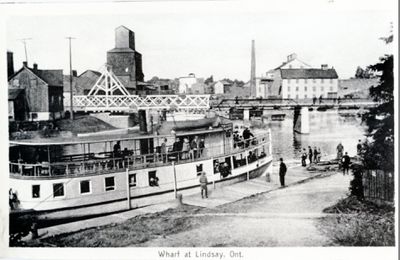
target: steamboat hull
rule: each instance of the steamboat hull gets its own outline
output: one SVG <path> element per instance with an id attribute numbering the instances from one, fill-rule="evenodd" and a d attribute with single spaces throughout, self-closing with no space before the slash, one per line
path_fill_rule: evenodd
<path id="1" fill-rule="evenodd" d="M 79 204 L 68 206 L 51 209 L 35 210 L 24 210 L 14 211 L 10 213 L 10 218 L 17 222 L 28 218 L 37 223 L 38 227 L 45 227 L 84 219 L 109 215 L 137 208 L 136 209 L 156 204 L 164 203 L 175 199 L 175 193 L 183 194 L 183 203 L 185 196 L 201 193 L 197 178 L 191 182 L 185 181 L 177 183 L 176 189 L 170 185 L 165 184 L 161 184 L 144 193 L 135 193 L 135 187 L 130 187 L 130 197 L 126 189 L 117 197 L 110 199 L 104 199 L 90 204 L 90 199 L 83 201 L 81 200 Z M 269 170 L 270 170 L 272 158 L 266 157 L 257 161 L 233 170 L 231 174 L 224 178 L 218 173 L 213 176 L 209 176 L 209 185 L 210 196 L 212 196 L 213 187 L 217 188 L 259 177 Z M 184 166 L 189 168 L 193 164 L 199 165 L 199 161 L 192 163 L 188 163 Z M 118 175 L 125 176 L 125 172 L 115 173 L 116 178 Z M 213 160 L 203 161 L 204 164 L 212 164 Z M 174 166 L 179 169 L 179 165 Z M 63 204 L 67 204 L 64 200 Z"/>

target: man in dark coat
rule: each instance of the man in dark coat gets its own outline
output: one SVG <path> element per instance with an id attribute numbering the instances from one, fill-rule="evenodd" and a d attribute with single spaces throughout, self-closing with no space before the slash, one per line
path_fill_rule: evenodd
<path id="1" fill-rule="evenodd" d="M 281 187 L 285 187 L 285 177 L 287 169 L 287 168 L 284 162 L 283 163 L 283 158 L 280 158 L 280 160 L 279 175 L 280 179 Z"/>
<path id="2" fill-rule="evenodd" d="M 347 153 L 346 151 L 345 154 L 342 158 L 343 174 L 344 176 L 346 172 L 348 175 L 350 163 L 350 158 Z"/>
<path id="3" fill-rule="evenodd" d="M 251 138 L 249 137 L 254 137 L 254 136 L 251 132 L 248 127 L 246 127 L 242 134 L 243 137 L 245 141 L 245 146 L 248 147 L 250 143 L 249 139 Z"/>
<path id="4" fill-rule="evenodd" d="M 312 146 L 307 147 L 309 148 L 309 152 L 308 152 L 310 163 L 311 165 L 312 163 L 313 155 L 313 151 L 311 147 Z"/>

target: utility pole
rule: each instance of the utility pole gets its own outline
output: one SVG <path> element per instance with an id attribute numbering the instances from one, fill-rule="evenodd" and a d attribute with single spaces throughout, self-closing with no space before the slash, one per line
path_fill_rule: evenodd
<path id="1" fill-rule="evenodd" d="M 72 62 L 72 57 L 71 40 L 76 38 L 71 37 L 67 37 L 65 38 L 69 40 L 69 53 L 70 71 L 70 119 L 73 120 L 74 120 L 73 107 L 73 79 Z"/>
<path id="2" fill-rule="evenodd" d="M 250 97 L 252 97 L 252 95 L 256 95 L 256 93 L 252 93 L 252 91 L 256 92 L 256 69 L 255 52 L 255 41 L 253 40 L 252 39 L 251 57 L 251 69 L 250 86 Z"/>
<path id="3" fill-rule="evenodd" d="M 26 45 L 28 40 L 32 40 L 32 38 L 21 38 L 23 39 L 19 39 L 24 45 L 25 57 L 25 61 L 28 65 L 28 60 L 27 49 Z"/>

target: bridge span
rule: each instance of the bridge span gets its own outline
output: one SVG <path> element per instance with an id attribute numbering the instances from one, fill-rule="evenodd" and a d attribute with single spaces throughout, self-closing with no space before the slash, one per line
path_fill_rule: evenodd
<path id="1" fill-rule="evenodd" d="M 326 98 L 314 100 L 310 99 L 299 100 L 291 99 L 263 99 L 259 98 L 253 99 L 236 98 L 234 99 L 223 99 L 220 101 L 215 101 L 210 103 L 211 108 L 218 109 L 228 108 L 249 109 L 294 109 L 297 107 L 315 107 L 340 108 L 344 109 L 349 108 L 363 108 L 376 106 L 377 103 L 369 99 L 356 98 L 351 99 L 347 98 L 346 99 L 342 99 Z"/>

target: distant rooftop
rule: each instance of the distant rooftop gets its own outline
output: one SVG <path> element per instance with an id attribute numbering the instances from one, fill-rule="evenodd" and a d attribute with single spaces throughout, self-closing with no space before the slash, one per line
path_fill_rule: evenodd
<path id="1" fill-rule="evenodd" d="M 282 79 L 331 79 L 336 79 L 339 77 L 338 76 L 335 69 L 281 69 L 281 75 Z"/>

